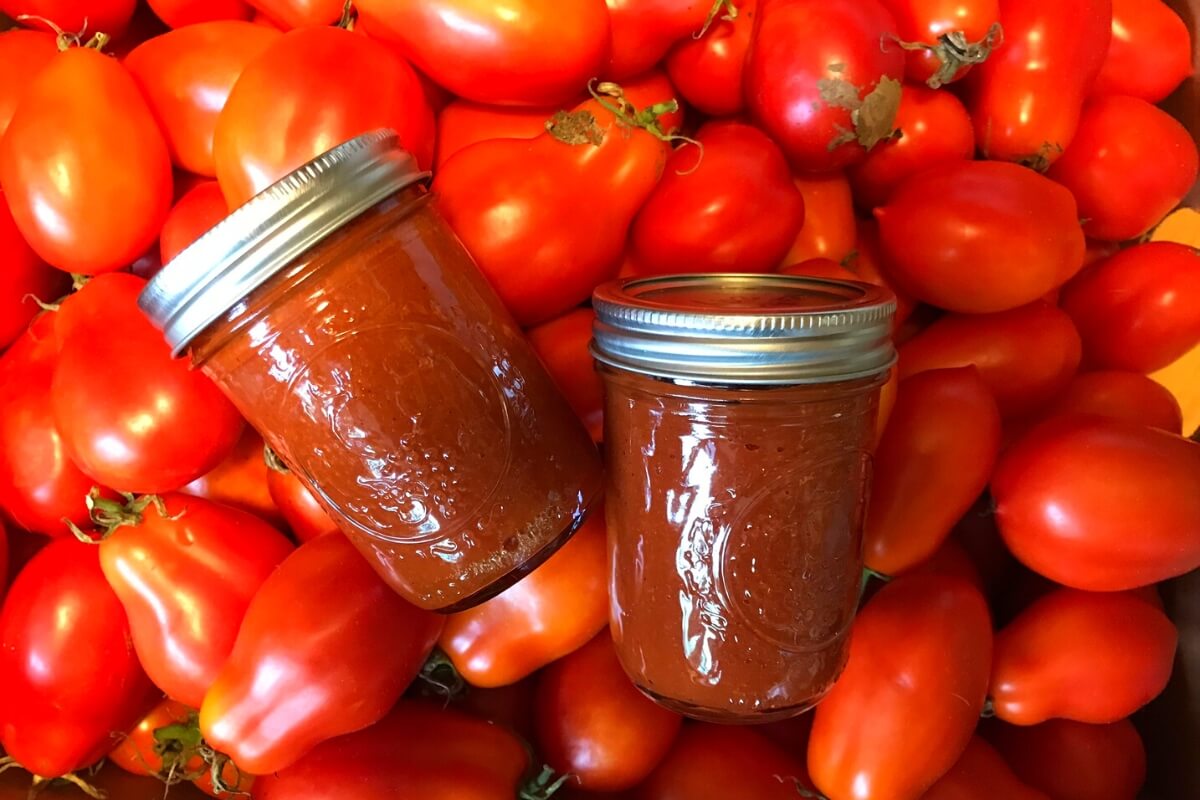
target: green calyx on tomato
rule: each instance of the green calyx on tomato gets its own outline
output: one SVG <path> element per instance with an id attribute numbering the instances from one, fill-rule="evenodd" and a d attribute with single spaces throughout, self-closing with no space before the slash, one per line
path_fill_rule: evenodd
<path id="1" fill-rule="evenodd" d="M 249 793 L 241 790 L 242 774 L 229 756 L 216 750 L 204 740 L 200 731 L 198 712 L 193 711 L 182 721 L 158 728 L 153 731 L 154 742 L 153 751 L 162 761 L 162 766 L 156 776 L 169 787 L 180 783 L 194 781 L 208 775 L 214 791 L 220 796 L 235 796 L 250 797 Z M 189 763 L 198 759 L 204 763 L 200 769 L 189 768 Z M 232 783 L 225 775 L 233 777 Z"/>
<path id="2" fill-rule="evenodd" d="M 738 18 L 739 10 L 732 0 L 715 0 L 701 29 L 694 34 L 692 38 L 698 40 L 704 36 L 719 16 L 721 20 L 732 22 Z"/>
<path id="3" fill-rule="evenodd" d="M 99 487 L 93 486 L 86 497 L 85 502 L 90 520 L 97 530 L 91 533 L 83 531 L 67 518 L 63 520 L 77 539 L 88 544 L 98 544 L 122 526 L 138 526 L 143 521 L 143 512 L 152 504 L 163 518 L 169 520 L 178 520 L 186 511 L 173 516 L 168 515 L 164 502 L 160 496 L 153 494 L 147 494 L 139 497 L 130 492 L 120 492 L 123 502 L 104 497 Z"/>
<path id="4" fill-rule="evenodd" d="M 75 47 L 81 47 L 100 51 L 107 45 L 111 38 L 110 34 L 98 31 L 91 36 L 85 44 L 81 39 L 86 30 L 82 29 L 76 33 L 68 33 L 50 20 L 42 16 L 31 14 L 22 14 L 15 17 L 17 22 L 34 21 L 39 22 L 47 26 L 55 34 L 57 47 L 60 52 Z"/>
<path id="5" fill-rule="evenodd" d="M 571 776 L 570 773 L 557 774 L 553 768 L 544 765 L 542 770 L 519 790 L 518 800 L 550 800 Z"/>
<path id="6" fill-rule="evenodd" d="M 640 128 L 661 141 L 669 143 L 679 141 L 700 145 L 694 139 L 663 130 L 660 124 L 661 116 L 677 113 L 680 109 L 678 101 L 673 98 L 669 100 L 652 104 L 644 109 L 639 110 L 627 99 L 621 86 L 611 82 L 602 82 L 597 85 L 594 81 L 588 85 L 589 92 L 601 106 L 612 113 L 619 123 L 630 128 Z"/>
<path id="7" fill-rule="evenodd" d="M 965 32 L 959 30 L 947 32 L 938 37 L 936 44 L 905 41 L 899 38 L 894 39 L 895 43 L 905 50 L 914 51 L 926 51 L 932 54 L 940 64 L 937 71 L 927 79 L 926 84 L 932 89 L 936 89 L 955 80 L 964 69 L 982 63 L 987 60 L 993 50 L 1003 44 L 1004 34 L 1002 25 L 997 22 L 992 24 L 984 38 L 974 42 L 970 42 Z"/>

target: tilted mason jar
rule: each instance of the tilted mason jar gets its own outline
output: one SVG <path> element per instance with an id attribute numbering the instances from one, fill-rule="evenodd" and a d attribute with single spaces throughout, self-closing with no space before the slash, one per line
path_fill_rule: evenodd
<path id="1" fill-rule="evenodd" d="M 506 588 L 554 552 L 579 525 L 601 489 L 601 464 L 595 447 L 500 300 L 433 205 L 426 178 L 388 130 L 352 139 L 299 168 L 239 208 L 165 267 L 145 289 L 139 303 L 177 352 L 189 348 L 194 362 L 217 383 L 389 584 L 417 606 L 449 612 L 476 604 Z"/>
<path id="2" fill-rule="evenodd" d="M 605 444 L 608 457 L 607 522 L 609 531 L 611 625 L 622 664 L 638 688 L 661 704 L 692 717 L 722 722 L 764 722 L 796 715 L 813 706 L 831 686 L 845 664 L 848 632 L 857 607 L 862 567 L 862 532 L 880 390 L 896 357 L 890 331 L 896 300 L 887 290 L 867 284 L 782 275 L 669 275 L 607 284 L 596 290 L 593 352 L 606 385 Z"/>

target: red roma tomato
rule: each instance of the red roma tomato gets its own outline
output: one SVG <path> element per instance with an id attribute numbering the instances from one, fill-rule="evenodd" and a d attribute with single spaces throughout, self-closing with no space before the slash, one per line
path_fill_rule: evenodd
<path id="1" fill-rule="evenodd" d="M 4 197 L 0 192 L 0 352 L 18 338 L 40 309 L 35 299 L 50 304 L 69 290 L 70 280 L 66 274 L 50 267 L 31 250 L 15 226 Z"/>
<path id="2" fill-rule="evenodd" d="M 985 158 L 1021 162 L 1042 169 L 1054 162 L 1073 139 L 1084 102 L 1101 67 L 1111 38 L 1112 0 L 1004 0 L 1000 18 L 1004 34 L 1003 46 L 972 73 L 972 95 L 970 103 L 979 147 Z"/>
<path id="3" fill-rule="evenodd" d="M 215 467 L 231 453 L 243 430 L 243 420 L 234 407 L 205 375 L 192 369 L 186 359 L 173 359 L 161 334 L 136 308 L 136 296 L 146 282 L 134 276 L 121 273 L 95 278 L 68 301 L 78 314 L 95 314 L 99 318 L 80 320 L 66 333 L 54 372 L 51 396 L 54 418 L 70 456 L 84 472 L 100 483 L 133 492 L 159 492 L 176 490 Z"/>
<path id="4" fill-rule="evenodd" d="M 1161 429 L 1177 435 L 1182 433 L 1182 413 L 1179 402 L 1171 392 L 1160 384 L 1140 373 L 1113 370 L 1078 374 L 1058 397 L 1046 416 L 1059 416 L 1067 414 L 1090 414 L 1137 423 Z"/>
<path id="5" fill-rule="evenodd" d="M 264 443 L 260 436 L 251 428 L 247 426 L 232 453 L 214 469 L 186 485 L 181 491 L 185 494 L 209 500 L 250 513 L 280 529 L 286 528 L 287 522 L 271 496 L 269 488 L 269 469 L 264 459 Z"/>
<path id="6" fill-rule="evenodd" d="M 808 770 L 815 784 L 826 796 L 837 798 L 882 798 L 917 797 L 950 769 L 969 743 L 985 700 L 992 647 L 992 630 L 987 605 L 977 588 L 962 579 L 924 575 L 899 577 L 882 588 L 860 613 L 851 631 L 849 660 L 845 671 L 816 710 L 808 752 Z"/>
<path id="7" fill-rule="evenodd" d="M 1200 256 L 1193 248 L 1169 242 L 1152 242 L 1127 248 L 1087 269 L 1064 287 L 1061 300 L 1063 309 L 1072 317 L 1083 339 L 1084 361 L 1090 367 L 1150 372 L 1166 366 L 1185 354 L 1200 341 Z"/>
<path id="8" fill-rule="evenodd" d="M 553 128 L 532 140 L 495 140 L 479 143 L 461 151 L 443 165 L 433 184 L 439 208 L 518 321 L 526 326 L 550 319 L 588 299 L 594 287 L 617 272 L 631 222 L 662 176 L 669 149 L 663 138 L 635 125 L 634 115 L 674 100 L 666 78 L 656 76 L 626 88 L 621 98 L 592 99 L 559 118 Z M 608 109 L 620 107 L 620 116 Z"/>
<path id="9" fill-rule="evenodd" d="M 729 800 L 734 797 L 749 800 L 795 800 L 803 795 L 797 788 L 810 786 L 803 763 L 749 727 L 724 726 L 699 723 L 685 726 L 665 759 L 636 793 L 637 800 Z"/>
<path id="10" fill-rule="evenodd" d="M 781 267 L 778 272 L 782 274 L 789 274 L 840 280 L 860 280 L 859 276 L 839 263 L 826 258 L 813 258 L 802 262 Z"/>
<path id="11" fill-rule="evenodd" d="M 897 284 L 918 299 L 948 310 L 972 313 L 1002 311 L 1034 301 L 1074 275 L 1081 268 L 1086 247 L 1074 198 L 1065 188 L 1022 166 L 999 162 L 963 161 L 941 164 L 901 183 L 892 193 L 887 204 L 875 209 L 884 253 Z"/>
<path id="12" fill-rule="evenodd" d="M 1020 725 L 1032 725 L 1056 717 L 1091 723 L 1110 723 L 1128 716 L 1161 693 L 1170 676 L 1177 642 L 1177 630 L 1163 612 L 1136 595 L 1118 592 L 1088 592 L 1062 588 L 1034 602 L 996 635 L 990 693 L 992 706 L 998 719 Z"/>
<path id="13" fill-rule="evenodd" d="M 1049 170 L 1047 176 L 1069 188 L 1076 199 L 1087 237 L 1101 240 L 1120 241 L 1136 238 L 1152 228 L 1187 195 L 1195 182 L 1200 162 L 1196 146 L 1186 128 L 1170 115 L 1143 100 L 1130 97 L 1109 96 L 1096 98 L 1085 106 L 1076 135 L 1071 145 Z"/>
<path id="14" fill-rule="evenodd" d="M 952 538 L 947 538 L 934 554 L 906 572 L 905 575 L 925 574 L 960 578 L 973 584 L 983 593 L 986 589 L 982 576 L 971 557 L 963 547 Z"/>
<path id="15" fill-rule="evenodd" d="M 100 545 L 101 566 L 109 583 L 120 599 L 129 619 L 135 649 L 151 680 L 170 698 L 197 708 L 230 654 L 243 617 L 256 590 L 293 549 L 285 536 L 251 514 L 195 497 L 173 494 L 157 499 L 146 497 L 125 505 L 98 500 L 94 520 L 111 526 Z"/>
<path id="16" fill-rule="evenodd" d="M 710 116 L 730 116 L 740 113 L 744 107 L 743 77 L 746 55 L 749 50 L 758 0 L 735 0 L 735 4 L 721 3 L 730 10 L 719 14 L 701 37 L 685 37 L 672 48 L 665 63 L 669 77 L 688 105 Z"/>
<path id="17" fill-rule="evenodd" d="M 871 501 L 864 530 L 866 566 L 885 575 L 901 574 L 933 555 L 987 485 L 1000 448 L 1001 417 L 989 388 L 974 367 L 928 371 L 901 382 L 894 409 L 876 451 Z"/>
<path id="18" fill-rule="evenodd" d="M 241 0 L 146 0 L 148 4 L 158 18 L 171 28 L 180 28 L 213 21 L 226 20 L 249 20 L 253 13 L 252 8 Z"/>
<path id="19" fill-rule="evenodd" d="M 842 168 L 862 161 L 870 149 L 893 135 L 904 70 L 904 51 L 889 42 L 897 37 L 892 15 L 876 0 L 776 0 L 760 8 L 746 67 L 746 99 L 748 108 L 759 125 L 777 141 L 797 169 L 811 173 Z"/>
<path id="20" fill-rule="evenodd" d="M 164 224 L 159 238 L 160 256 L 163 264 L 168 263 L 183 250 L 228 215 L 229 211 L 223 194 L 217 181 L 204 181 L 189 189 L 172 208 Z"/>
<path id="21" fill-rule="evenodd" d="M 1056 800 L 1126 800 L 1138 796 L 1146 777 L 1146 754 L 1141 738 L 1133 724 L 1127 719 L 1105 725 L 1091 725 L 1063 719 L 1053 719 L 1037 725 L 1027 727 L 999 724 L 989 729 L 987 736 L 1023 781 L 1045 792 Z"/>
<path id="22" fill-rule="evenodd" d="M 134 49 L 123 62 L 139 83 L 162 128 L 174 163 L 182 169 L 204 176 L 216 176 L 213 152 L 215 131 L 218 117 L 242 71 L 270 45 L 280 38 L 280 34 L 262 26 L 239 20 L 228 20 L 192 25 L 152 38 Z"/>
<path id="23" fill-rule="evenodd" d="M 475 143 L 495 139 L 533 139 L 546 131 L 546 125 L 555 114 L 556 109 L 487 106 L 462 100 L 455 100 L 446 106 L 439 115 L 437 129 L 436 166 L 438 170 L 452 155 Z"/>
<path id="24" fill-rule="evenodd" d="M 312 494 L 278 458 L 272 450 L 260 448 L 258 458 L 267 467 L 267 483 L 270 496 L 295 537 L 302 543 L 338 530 L 332 519 Z"/>
<path id="25" fill-rule="evenodd" d="M 395 800 L 399 797 L 447 800 L 509 800 L 517 794 L 518 784 L 530 765 L 526 746 L 506 728 L 451 710 L 421 703 L 401 702 L 385 718 L 370 728 L 321 743 L 291 768 L 257 779 L 253 793 L 255 800 Z"/>
<path id="26" fill-rule="evenodd" d="M 610 26 L 603 0 L 510 0 L 499 5 L 491 0 L 358 0 L 359 20 L 370 34 L 398 43 L 400 51 L 435 82 L 467 100 L 500 105 L 554 106 L 572 99 L 601 73 L 609 50 Z"/>
<path id="27" fill-rule="evenodd" d="M 961 102 L 953 94 L 907 84 L 903 89 L 895 124 L 901 135 L 875 146 L 862 163 L 850 169 L 849 175 L 855 199 L 860 207 L 868 210 L 885 203 L 894 188 L 910 176 L 930 166 L 949 161 L 971 160 L 975 153 L 974 134 L 969 115 Z"/>
<path id="28" fill-rule="evenodd" d="M 630 239 L 631 255 L 644 273 L 655 274 L 690 272 L 768 272 L 777 266 L 794 241 L 804 221 L 804 200 L 792 181 L 786 159 L 771 139 L 754 127 L 737 122 L 720 121 L 707 123 L 695 136 L 701 147 L 685 145 L 672 152 L 662 179 L 643 206 L 633 224 Z"/>
<path id="29" fill-rule="evenodd" d="M 450 615 L 439 643 L 463 678 L 476 687 L 495 687 L 513 683 L 584 645 L 604 627 L 608 618 L 606 530 L 602 514 L 594 512 L 567 544 L 526 577 L 496 597 L 468 610 Z"/>
<path id="30" fill-rule="evenodd" d="M 250 602 L 231 655 L 202 703 L 200 723 L 205 740 L 252 775 L 266 775 L 288 767 L 322 741 L 365 728 L 383 717 L 417 674 L 441 632 L 444 618 L 414 607 L 392 592 L 342 535 L 320 536 L 300 547 L 269 576 Z"/>
<path id="31" fill-rule="evenodd" d="M 1049 796 L 1025 783 L 1019 778 L 995 749 L 977 734 L 970 741 L 958 762 L 925 793 L 920 800 L 1050 800 Z"/>
<path id="32" fill-rule="evenodd" d="M 331 25 L 339 20 L 343 13 L 344 0 L 247 0 L 263 15 L 277 22 L 278 27 L 282 30 L 305 27 L 315 27 Z"/>
<path id="33" fill-rule="evenodd" d="M 782 260 L 782 264 L 794 264 L 814 258 L 825 258 L 842 263 L 855 249 L 856 221 L 850 183 L 842 172 L 833 172 L 822 175 L 807 175 L 795 177 L 794 182 L 804 201 L 805 213 L 804 223 L 786 256 Z"/>
<path id="34" fill-rule="evenodd" d="M 0 180 L 17 226 L 36 253 L 53 265 L 75 273 L 93 274 L 120 269 L 135 260 L 154 242 L 172 201 L 172 175 L 168 150 L 154 118 L 134 80 L 117 61 L 91 48 L 73 47 L 56 55 L 30 83 L 0 143 Z"/>
<path id="35" fill-rule="evenodd" d="M 906 77 L 913 82 L 926 83 L 934 89 L 963 77 L 974 65 L 987 59 L 993 49 L 1003 43 L 1003 33 L 998 24 L 1000 0 L 881 0 L 895 18 L 899 38 L 907 44 Z"/>
<path id="36" fill-rule="evenodd" d="M 590 308 L 580 308 L 529 330 L 528 335 L 531 343 L 569 404 L 585 425 L 594 441 L 601 442 L 603 435 L 603 416 L 604 390 L 589 349 L 595 315 Z"/>
<path id="37" fill-rule="evenodd" d="M 1166 98 L 1185 78 L 1192 74 L 1192 45 L 1188 26 L 1170 6 L 1161 0 L 1112 0 L 1112 38 L 1102 67 L 1092 89 L 1093 95 L 1128 95 L 1141 98 L 1151 103 L 1157 103 Z"/>
<path id="38" fill-rule="evenodd" d="M 86 37 L 99 32 L 116 39 L 124 32 L 134 14 L 137 0 L 0 0 L 0 12 L 16 19 L 23 15 L 40 18 L 23 20 L 25 25 L 43 30 L 53 30 L 43 20 L 48 20 L 54 27 L 69 34 L 78 33 Z"/>
<path id="39" fill-rule="evenodd" d="M 612 35 L 611 59 L 602 75 L 609 80 L 624 80 L 643 73 L 662 60 L 675 43 L 701 34 L 720 18 L 735 15 L 741 11 L 738 0 L 606 0 L 611 23 Z"/>
<path id="40" fill-rule="evenodd" d="M 23 96 L 30 80 L 39 73 L 41 69 L 51 61 L 58 51 L 55 36 L 49 33 L 14 29 L 0 33 L 0 74 L 26 76 L 21 80 L 9 80 L 0 85 L 0 138 L 4 134 L 20 100 Z"/>
<path id="41" fill-rule="evenodd" d="M 236 208 L 287 173 L 338 144 L 373 129 L 387 127 L 397 130 L 401 142 L 425 169 L 433 162 L 434 120 L 419 79 L 409 64 L 382 44 L 342 28 L 301 28 L 277 38 L 244 68 L 218 118 L 213 149 L 216 173 L 230 208 Z"/>
<path id="42" fill-rule="evenodd" d="M 1059 309 L 1043 301 L 1037 301 L 1026 306 L 991 314 L 950 314 L 943 316 L 900 348 L 899 368 L 902 379 L 927 370 L 970 365 L 976 366 L 1004 415 L 1011 418 L 1038 410 L 1054 398 L 1065 388 L 1077 371 L 1082 356 L 1080 338 L 1070 318 Z"/>
<path id="43" fill-rule="evenodd" d="M 569 782 L 590 791 L 617 791 L 631 788 L 645 779 L 664 758 L 674 742 L 682 721 L 680 716 L 659 706 L 637 690 L 621 667 L 610 635 L 606 629 L 582 648 L 552 664 L 541 673 L 536 698 L 537 732 L 540 752 L 557 772 L 571 775 Z"/>
<path id="44" fill-rule="evenodd" d="M 1180 437 L 1135 423 L 1089 416 L 1072 416 L 1051 420 L 1026 434 L 1000 458 L 991 486 L 1000 532 L 1014 555 L 1030 568 L 1063 585 L 1094 591 L 1119 591 L 1158 582 L 1200 567 L 1200 445 Z"/>
<path id="45" fill-rule="evenodd" d="M 104 580 L 96 547 L 68 538 L 51 542 L 30 561 L 11 585 L 0 616 L 0 680 L 6 695 L 0 739 L 7 754 L 36 776 L 57 777 L 93 764 L 113 747 L 113 737 L 132 729 L 161 697 L 144 674 L 131 645 L 129 626 L 119 600 Z"/>
<path id="46" fill-rule="evenodd" d="M 896 296 L 897 308 L 894 320 L 894 327 L 897 331 L 917 311 L 917 302 L 911 297 L 897 287 L 895 281 L 890 277 L 891 267 L 886 262 L 881 246 L 878 222 L 872 219 L 858 221 L 853 252 L 845 260 L 847 267 L 859 275 L 859 279 L 890 289 Z"/>

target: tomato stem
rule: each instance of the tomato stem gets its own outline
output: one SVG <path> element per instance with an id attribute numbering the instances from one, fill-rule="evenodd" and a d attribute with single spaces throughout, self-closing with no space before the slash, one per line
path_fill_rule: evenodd
<path id="1" fill-rule="evenodd" d="M 651 105 L 641 111 L 627 99 L 621 86 L 611 82 L 597 82 L 593 79 L 588 86 L 589 92 L 600 105 L 614 115 L 618 123 L 630 128 L 640 128 L 661 141 L 668 143 L 681 142 L 694 145 L 700 150 L 700 156 L 695 165 L 688 170 L 679 172 L 682 175 L 689 174 L 698 168 L 703 157 L 704 147 L 702 143 L 690 137 L 663 131 L 660 122 L 663 115 L 676 113 L 679 109 L 679 102 L 674 98 Z"/>
<path id="2" fill-rule="evenodd" d="M 59 311 L 60 305 L 56 303 L 48 303 L 42 300 L 32 293 L 27 293 L 22 298 L 23 302 L 32 300 L 42 311 Z"/>
<path id="3" fill-rule="evenodd" d="M 566 782 L 571 776 L 569 772 L 558 776 L 554 769 L 545 764 L 540 773 L 526 784 L 520 791 L 518 796 L 519 800 L 549 800 Z"/>
<path id="4" fill-rule="evenodd" d="M 446 703 L 463 694 L 467 688 L 466 682 L 462 677 L 447 654 L 439 648 L 434 648 L 422 667 L 417 679 L 434 694 L 445 699 Z"/>
<path id="5" fill-rule="evenodd" d="M 107 792 L 92 785 L 74 773 L 68 774 L 52 778 L 34 775 L 32 785 L 27 797 L 36 798 L 45 789 L 56 782 L 64 782 L 74 786 L 88 796 L 96 800 L 105 800 L 108 796 Z"/>
<path id="6" fill-rule="evenodd" d="M 903 49 L 913 51 L 927 51 L 933 54 L 939 62 L 938 70 L 925 82 L 930 88 L 936 89 L 955 80 L 963 69 L 981 63 L 987 60 L 993 50 L 1004 42 L 1004 33 L 1001 25 L 998 21 L 992 25 L 983 39 L 976 42 L 969 42 L 964 31 L 951 31 L 938 37 L 936 44 L 904 41 L 895 36 L 890 38 Z"/>
<path id="7" fill-rule="evenodd" d="M 724 9 L 725 13 L 720 19 L 731 22 L 737 19 L 739 10 L 732 0 L 715 0 L 701 29 L 693 35 L 693 39 L 697 40 L 703 37 L 708 31 L 718 16 Z"/>
<path id="8" fill-rule="evenodd" d="M 264 461 L 269 469 L 284 474 L 290 473 L 290 470 L 269 445 L 264 445 L 263 454 Z"/>
<path id="9" fill-rule="evenodd" d="M 357 18 L 357 15 L 353 6 L 352 0 L 345 0 L 339 20 L 335 25 L 346 30 L 354 30 Z"/>

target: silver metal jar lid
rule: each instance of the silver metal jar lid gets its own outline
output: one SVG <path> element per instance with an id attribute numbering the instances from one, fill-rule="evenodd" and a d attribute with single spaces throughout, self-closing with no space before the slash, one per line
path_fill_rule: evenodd
<path id="1" fill-rule="evenodd" d="M 889 290 L 867 283 L 777 274 L 688 274 L 613 281 L 597 288 L 592 299 L 596 315 L 591 351 L 598 361 L 621 369 L 662 378 L 731 385 L 771 385 L 833 382 L 873 376 L 888 370 L 897 358 L 890 330 L 896 307 L 895 297 Z"/>
<path id="2" fill-rule="evenodd" d="M 396 132 L 384 128 L 350 139 L 298 168 L 245 203 L 173 259 L 149 283 L 139 297 L 139 307 L 161 330 L 176 355 L 198 334 L 264 282 L 326 236 L 382 200 L 408 186 L 428 178 L 430 173 L 420 171 L 413 156 L 400 148 Z"/>

